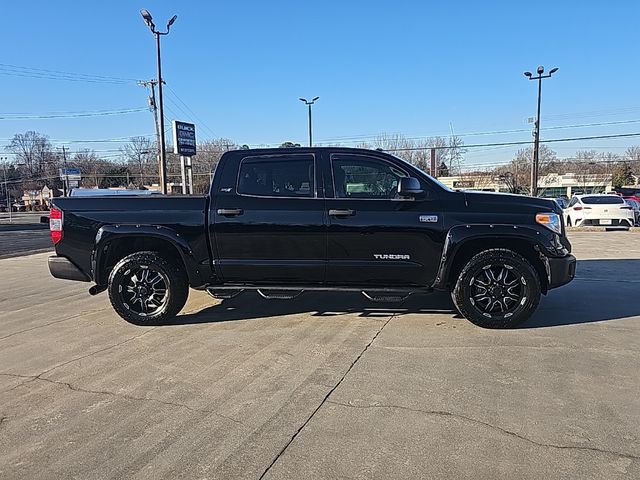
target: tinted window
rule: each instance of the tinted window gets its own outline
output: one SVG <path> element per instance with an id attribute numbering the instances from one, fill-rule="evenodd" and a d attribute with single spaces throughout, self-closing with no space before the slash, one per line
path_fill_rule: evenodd
<path id="1" fill-rule="evenodd" d="M 580 198 L 583 204 L 594 204 L 598 205 L 605 204 L 623 204 L 624 200 L 620 197 L 613 195 L 608 195 L 604 196 L 589 196 Z"/>
<path id="2" fill-rule="evenodd" d="M 315 196 L 314 179 L 314 160 L 312 155 L 287 155 L 276 157 L 256 157 L 243 159 L 240 167 L 237 192 L 241 194 L 264 196 L 287 197 L 311 197 Z"/>
<path id="3" fill-rule="evenodd" d="M 388 199 L 396 197 L 399 178 L 407 176 L 404 172 L 389 163 L 376 159 L 360 156 L 339 155 L 341 156 L 332 156 L 332 164 L 335 192 L 336 198 L 369 198 Z"/>

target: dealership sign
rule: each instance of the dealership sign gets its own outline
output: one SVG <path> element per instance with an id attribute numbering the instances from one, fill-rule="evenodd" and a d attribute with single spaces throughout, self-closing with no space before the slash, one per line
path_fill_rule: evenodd
<path id="1" fill-rule="evenodd" d="M 476 182 L 467 180 L 468 181 L 454 181 L 453 183 L 453 187 L 456 188 L 474 188 Z"/>
<path id="2" fill-rule="evenodd" d="M 64 168 L 60 170 L 60 179 L 64 181 L 77 181 L 81 180 L 81 170 L 78 168 Z"/>
<path id="3" fill-rule="evenodd" d="M 192 156 L 196 155 L 196 147 L 195 124 L 187 123 L 174 120 L 173 123 L 173 137 L 174 153 L 183 156 Z"/>

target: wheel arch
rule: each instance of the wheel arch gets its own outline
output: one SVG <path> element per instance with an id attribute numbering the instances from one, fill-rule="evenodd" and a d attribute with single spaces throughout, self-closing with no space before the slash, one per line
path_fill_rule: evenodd
<path id="1" fill-rule="evenodd" d="M 550 272 L 547 258 L 541 251 L 542 245 L 526 233 L 515 233 L 511 231 L 495 232 L 491 233 L 487 232 L 476 232 L 462 237 L 459 232 L 450 232 L 446 241 L 442 260 L 434 287 L 440 289 L 451 290 L 463 268 L 475 255 L 483 251 L 499 248 L 511 250 L 521 255 L 530 262 L 537 272 L 540 283 L 541 293 L 546 294 L 548 290 Z"/>
<path id="2" fill-rule="evenodd" d="M 186 241 L 175 232 L 165 227 L 151 227 L 139 226 L 128 228 L 111 226 L 100 228 L 97 234 L 91 262 L 94 281 L 97 285 L 106 285 L 111 271 L 118 261 L 131 254 L 141 251 L 155 251 L 165 258 L 176 263 L 185 270 L 191 286 L 199 286 L 202 282 L 197 263 L 192 254 L 192 250 Z"/>

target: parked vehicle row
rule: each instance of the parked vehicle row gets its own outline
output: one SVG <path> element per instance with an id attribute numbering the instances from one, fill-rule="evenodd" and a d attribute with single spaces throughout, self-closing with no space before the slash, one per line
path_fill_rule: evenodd
<path id="1" fill-rule="evenodd" d="M 640 226 L 640 201 L 635 198 L 628 197 L 630 198 L 625 198 L 625 201 L 632 207 L 635 217 L 635 224 L 636 226 Z"/>

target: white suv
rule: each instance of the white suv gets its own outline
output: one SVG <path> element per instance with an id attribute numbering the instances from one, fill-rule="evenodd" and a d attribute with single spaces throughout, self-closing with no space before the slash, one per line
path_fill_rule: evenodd
<path id="1" fill-rule="evenodd" d="M 632 227 L 635 221 L 633 209 L 620 196 L 608 194 L 594 194 L 590 195 L 577 195 L 573 197 L 564 212 L 565 222 L 566 226 L 597 226 Z"/>

